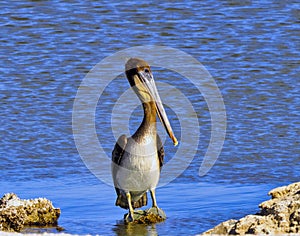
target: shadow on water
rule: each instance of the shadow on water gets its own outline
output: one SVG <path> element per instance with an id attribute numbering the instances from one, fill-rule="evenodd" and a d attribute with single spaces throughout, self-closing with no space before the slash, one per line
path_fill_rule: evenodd
<path id="1" fill-rule="evenodd" d="M 154 224 L 148 224 L 150 225 L 144 224 L 136 224 L 128 223 L 130 224 L 125 224 L 123 220 L 118 220 L 120 221 L 117 221 L 115 226 L 112 229 L 112 231 L 116 234 L 114 235 L 123 236 L 136 236 L 134 235 L 141 236 L 146 236 L 158 235 L 156 227 L 156 224 L 163 224 L 163 222 Z"/>

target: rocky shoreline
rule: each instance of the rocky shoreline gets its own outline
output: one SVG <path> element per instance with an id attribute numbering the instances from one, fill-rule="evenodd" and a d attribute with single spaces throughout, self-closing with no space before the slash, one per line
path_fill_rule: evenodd
<path id="1" fill-rule="evenodd" d="M 300 181 L 286 186 L 275 188 L 268 193 L 273 198 L 264 202 L 259 205 L 260 209 L 258 213 L 252 215 L 248 215 L 238 220 L 232 219 L 228 220 L 205 232 L 200 235 L 254 235 L 300 235 Z M 25 200 L 18 198 L 16 194 L 8 193 L 3 196 L 0 200 L 0 235 L 16 235 L 26 227 L 36 226 L 49 227 L 49 226 L 53 227 L 57 226 L 60 210 L 59 208 L 54 208 L 51 202 L 44 198 Z M 30 234 L 33 235 L 56 235 L 52 233 L 45 233 L 43 234 Z M 63 233 L 60 235 L 69 235 Z"/>
<path id="2" fill-rule="evenodd" d="M 300 181 L 286 186 L 276 188 L 270 191 L 269 194 L 273 199 L 263 202 L 259 205 L 260 209 L 258 213 L 252 215 L 248 215 L 238 220 L 230 219 L 203 233 L 202 235 L 243 235 L 247 234 L 262 235 L 300 235 Z"/>
<path id="3" fill-rule="evenodd" d="M 6 193 L 0 200 L 0 231 L 13 232 L 19 232 L 25 227 L 35 226 L 44 227 L 55 227 L 58 223 L 58 219 L 60 215 L 60 208 L 53 208 L 52 202 L 45 198 L 41 198 L 26 200 L 20 199 L 16 194 L 12 193 Z"/>

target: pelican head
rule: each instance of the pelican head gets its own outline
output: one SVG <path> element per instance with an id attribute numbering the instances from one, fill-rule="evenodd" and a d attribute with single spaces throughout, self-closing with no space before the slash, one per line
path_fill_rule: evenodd
<path id="1" fill-rule="evenodd" d="M 172 140 L 175 146 L 179 143 L 174 135 L 174 134 L 171 126 L 162 103 L 156 87 L 152 73 L 149 64 L 145 61 L 141 59 L 137 58 L 132 58 L 127 61 L 125 67 L 126 75 L 129 82 L 131 86 L 141 101 L 142 103 L 146 103 L 153 102 L 155 105 L 157 114 L 165 128 L 169 136 Z"/>

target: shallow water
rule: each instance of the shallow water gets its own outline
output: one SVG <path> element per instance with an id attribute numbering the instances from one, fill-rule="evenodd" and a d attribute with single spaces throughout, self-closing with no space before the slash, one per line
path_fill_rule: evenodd
<path id="1" fill-rule="evenodd" d="M 274 187 L 299 181 L 300 165 L 299 137 L 300 133 L 300 71 L 299 14 L 300 4 L 296 2 L 282 3 L 270 1 L 227 1 L 223 2 L 213 1 L 200 2 L 196 1 L 148 4 L 142 1 L 137 7 L 134 2 L 126 1 L 122 3 L 86 3 L 79 1 L 67 2 L 58 0 L 49 2 L 27 1 L 12 1 L 8 4 L 2 3 L 0 17 L 2 25 L 0 29 L 1 67 L 0 97 L 1 101 L 0 142 L 1 171 L 0 194 L 15 192 L 22 198 L 47 197 L 63 210 L 59 223 L 69 233 L 85 234 L 148 235 L 193 235 L 204 231 L 224 220 L 240 217 L 258 211 L 257 204 L 268 198 L 266 193 Z M 200 140 L 198 146 L 186 151 L 198 151 L 186 171 L 169 184 L 157 189 L 158 204 L 165 210 L 168 217 L 166 221 L 157 225 L 128 227 L 122 224 L 121 220 L 125 211 L 114 206 L 115 196 L 114 189 L 99 180 L 86 168 L 77 151 L 72 132 L 72 108 L 78 87 L 88 71 L 105 57 L 125 48 L 149 44 L 173 47 L 190 54 L 202 63 L 214 78 L 223 96 L 227 115 L 227 134 L 222 152 L 216 163 L 206 176 L 200 177 L 198 171 L 209 142 L 211 125 L 209 111 L 204 99 L 185 79 L 167 70 L 159 68 L 152 68 L 157 81 L 170 83 L 186 95 L 196 110 L 200 126 Z M 110 129 L 110 112 L 114 102 L 129 86 L 124 76 L 119 76 L 106 89 L 96 109 L 96 126 L 98 138 L 103 144 L 104 150 L 109 156 L 115 140 Z M 130 132 L 134 131 L 141 119 L 139 106 L 130 119 Z M 180 134 L 180 128 L 173 110 L 167 109 L 176 134 Z M 167 138 L 165 146 L 168 161 L 176 150 Z"/>

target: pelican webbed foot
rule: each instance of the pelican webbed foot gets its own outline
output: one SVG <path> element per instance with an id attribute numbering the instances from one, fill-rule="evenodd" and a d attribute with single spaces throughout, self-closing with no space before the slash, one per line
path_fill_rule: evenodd
<path id="1" fill-rule="evenodd" d="M 124 221 L 127 223 L 134 222 L 134 215 L 133 217 L 134 214 L 130 212 L 128 212 L 128 213 L 124 215 Z"/>

